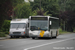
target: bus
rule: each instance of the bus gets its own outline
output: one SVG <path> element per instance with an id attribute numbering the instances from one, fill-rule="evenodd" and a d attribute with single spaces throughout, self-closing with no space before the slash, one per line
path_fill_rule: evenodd
<path id="1" fill-rule="evenodd" d="M 48 16 L 42 16 L 39 15 L 35 16 L 30 16 L 29 19 L 29 36 L 33 39 L 41 37 L 45 37 L 52 38 L 57 38 L 57 37 L 59 33 L 59 18 Z"/>
<path id="2" fill-rule="evenodd" d="M 9 32 L 10 38 L 14 38 L 14 37 L 18 38 L 21 37 L 26 38 L 24 37 L 29 37 L 29 33 L 28 24 L 28 19 L 13 19 L 10 23 L 10 27 Z"/>

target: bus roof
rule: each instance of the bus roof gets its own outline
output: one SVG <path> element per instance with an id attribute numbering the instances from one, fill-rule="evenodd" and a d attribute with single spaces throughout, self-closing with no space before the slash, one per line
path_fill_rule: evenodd
<path id="1" fill-rule="evenodd" d="M 31 16 L 28 18 L 35 17 L 46 17 L 56 19 L 60 19 L 56 17 L 46 16 L 36 15 L 38 16 Z"/>
<path id="2" fill-rule="evenodd" d="M 51 16 L 46 16 L 39 15 L 35 16 L 30 16 L 33 17 L 49 17 Z"/>
<path id="3" fill-rule="evenodd" d="M 10 22 L 13 23 L 27 23 L 28 21 L 28 19 L 14 19 Z"/>

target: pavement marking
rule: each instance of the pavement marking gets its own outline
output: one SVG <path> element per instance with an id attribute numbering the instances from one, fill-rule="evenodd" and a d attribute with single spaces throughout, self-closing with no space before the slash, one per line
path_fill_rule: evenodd
<path id="1" fill-rule="evenodd" d="M 27 50 L 40 47 L 48 45 L 53 44 L 60 42 L 66 41 L 69 40 L 74 39 L 75 37 L 67 39 L 54 42 L 44 44 L 36 46 L 34 46 L 29 48 L 23 49 L 26 50 Z"/>

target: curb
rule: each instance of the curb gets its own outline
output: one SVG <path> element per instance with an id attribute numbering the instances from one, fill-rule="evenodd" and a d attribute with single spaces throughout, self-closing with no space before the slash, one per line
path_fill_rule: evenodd
<path id="1" fill-rule="evenodd" d="M 2 40 L 6 39 L 6 37 L 0 37 L 0 40 Z"/>
<path id="2" fill-rule="evenodd" d="M 59 35 L 69 34 L 73 34 L 69 32 L 70 33 L 60 33 Z"/>
<path id="3" fill-rule="evenodd" d="M 0 40 L 9 39 L 11 37 L 7 36 L 9 37 L 0 37 Z"/>

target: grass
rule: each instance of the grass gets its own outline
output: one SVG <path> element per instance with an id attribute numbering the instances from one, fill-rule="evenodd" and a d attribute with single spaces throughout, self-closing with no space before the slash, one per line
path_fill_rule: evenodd
<path id="1" fill-rule="evenodd" d="M 64 31 L 61 29 L 59 29 L 59 34 L 66 34 L 71 32 Z"/>
<path id="2" fill-rule="evenodd" d="M 75 29 L 72 31 L 75 32 Z"/>

